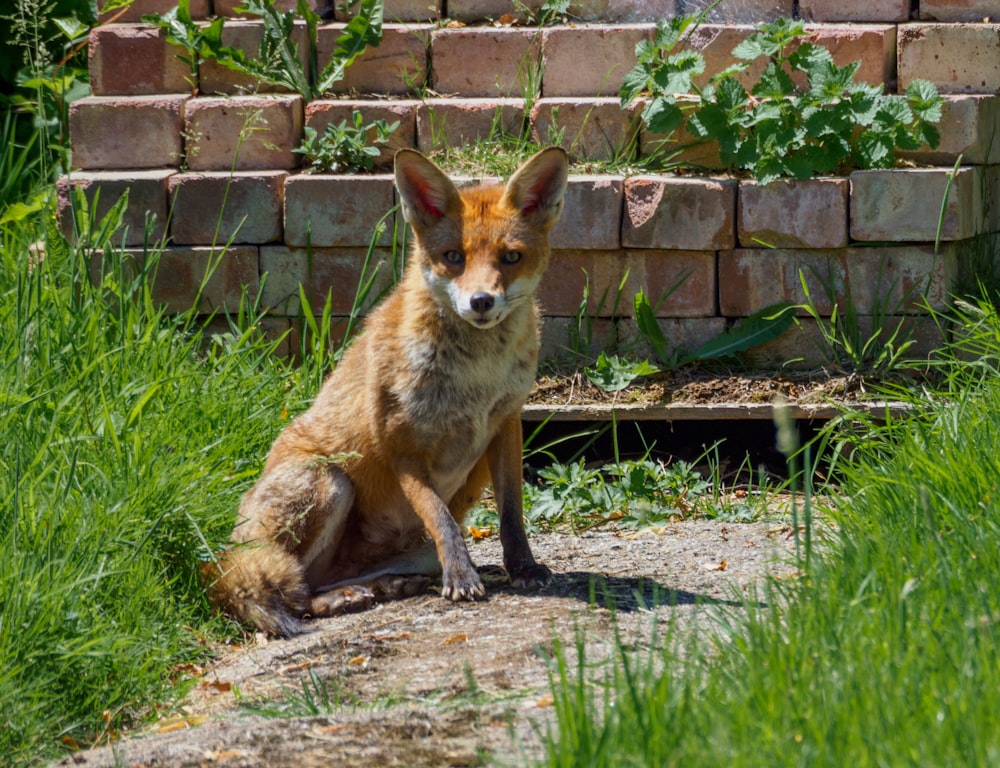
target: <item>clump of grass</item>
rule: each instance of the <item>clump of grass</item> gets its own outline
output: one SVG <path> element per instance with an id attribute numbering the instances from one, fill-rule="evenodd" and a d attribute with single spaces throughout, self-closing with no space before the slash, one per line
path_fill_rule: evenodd
<path id="1" fill-rule="evenodd" d="M 71 246 L 56 232 L 52 210 L 0 227 L 0 429 L 0 713 L 0 753 L 14 765 L 56 757 L 64 747 L 102 741 L 153 716 L 159 706 L 185 691 L 178 665 L 207 655 L 203 637 L 221 637 L 232 630 L 210 612 L 198 577 L 201 564 L 228 535 L 239 496 L 254 476 L 285 417 L 301 409 L 309 398 L 310 366 L 327 362 L 307 360 L 294 371 L 272 354 L 275 345 L 258 331 L 252 297 L 230 318 L 229 331 L 210 338 L 193 312 L 170 318 L 154 305 L 151 289 L 157 254 L 151 251 L 141 265 L 131 264 L 115 243 L 113 227 L 90 226 L 91 241 Z M 96 253 L 104 254 L 95 285 L 90 276 Z"/>
<path id="2" fill-rule="evenodd" d="M 992 765 L 1000 759 L 1000 554 L 1000 485 L 996 457 L 1000 451 L 1000 388 L 994 378 L 961 378 L 947 399 L 916 402 L 922 415 L 885 426 L 868 424 L 873 440 L 855 444 L 855 456 L 841 463 L 842 486 L 829 537 L 788 579 L 772 581 L 756 598 L 745 602 L 745 614 L 726 617 L 714 632 L 671 643 L 661 652 L 639 659 L 621 648 L 603 686 L 595 686 L 582 651 L 563 653 L 552 675 L 558 723 L 548 735 L 546 766 L 679 765 L 692 766 L 741 765 Z M 983 319 L 974 337 L 980 350 L 999 324 Z M 989 348 L 993 361 L 1000 357 L 1000 344 Z"/>

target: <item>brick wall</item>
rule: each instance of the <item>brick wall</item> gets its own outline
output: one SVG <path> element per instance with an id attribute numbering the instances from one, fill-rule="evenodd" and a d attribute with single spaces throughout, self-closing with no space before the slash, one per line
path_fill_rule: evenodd
<path id="1" fill-rule="evenodd" d="M 563 131 L 564 145 L 579 158 L 602 158 L 630 143 L 640 155 L 656 140 L 640 131 L 636 112 L 620 110 L 616 94 L 638 41 L 651 36 L 663 5 L 645 0 L 582 0 L 573 25 L 545 27 L 434 24 L 440 14 L 471 23 L 515 12 L 509 0 L 386 0 L 385 40 L 359 58 L 333 99 L 304 104 L 299 95 L 260 92 L 246 77 L 209 63 L 194 78 L 160 31 L 140 22 L 141 13 L 168 11 L 173 0 L 138 0 L 131 9 L 91 32 L 90 45 L 91 96 L 71 105 L 73 173 L 60 184 L 63 207 L 70 186 L 101 193 L 98 207 L 106 209 L 123 189 L 130 189 L 127 244 L 140 254 L 148 212 L 156 215 L 155 235 L 169 238 L 155 290 L 172 309 L 192 300 L 214 247 L 232 243 L 202 297 L 202 308 L 235 307 L 243 285 L 254 295 L 263 280 L 269 327 L 279 332 L 297 324 L 300 282 L 316 308 L 331 291 L 336 312 L 349 311 L 369 241 L 380 220 L 388 225 L 373 256 L 387 285 L 392 253 L 394 191 L 389 173 L 346 177 L 301 174 L 293 152 L 308 125 L 320 131 L 360 107 L 366 118 L 400 121 L 391 150 L 407 145 L 426 151 L 487 135 L 496 122 L 546 138 L 554 126 Z M 676 288 L 658 310 L 666 335 L 688 349 L 714 336 L 728 323 L 779 300 L 801 301 L 800 270 L 813 284 L 814 298 L 832 284 L 864 314 L 887 304 L 919 321 L 919 306 L 903 301 L 911 288 L 927 289 L 927 301 L 940 307 L 967 273 L 974 239 L 1000 227 L 1000 43 L 1000 1 L 922 0 L 913 12 L 909 0 L 800 0 L 797 11 L 839 64 L 861 60 L 859 78 L 901 91 L 915 76 L 931 80 L 947 98 L 940 148 L 911 153 L 912 167 L 889 171 L 861 171 L 844 178 L 779 182 L 766 186 L 714 175 L 572 176 L 563 219 L 551 236 L 555 258 L 539 293 L 545 310 L 545 355 L 556 358 L 564 350 L 589 279 L 594 346 L 632 339 L 631 295 L 641 287 L 651 296 Z M 729 65 L 731 49 L 760 21 L 794 12 L 791 1 L 722 3 L 692 40 L 713 73 Z M 816 356 L 816 330 L 806 317 L 786 337 L 754 352 L 753 361 L 770 366 Z M 227 14 L 226 41 L 256 50 L 260 23 L 232 13 L 235 2 L 203 0 L 191 3 L 193 15 Z M 518 64 L 527 56 L 543 63 L 540 98 L 525 106 L 518 80 Z M 932 323 L 923 323 L 916 333 L 922 350 L 941 342 Z M 344 20 L 320 28 L 320 55 L 329 50 Z M 625 281 L 619 318 L 612 318 L 613 292 Z M 943 199 L 942 248 L 933 249 Z M 959 173 L 948 180 L 959 156 Z"/>

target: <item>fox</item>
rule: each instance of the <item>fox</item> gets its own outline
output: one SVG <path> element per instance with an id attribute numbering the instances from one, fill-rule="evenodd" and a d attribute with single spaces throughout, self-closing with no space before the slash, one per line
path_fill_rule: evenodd
<path id="1" fill-rule="evenodd" d="M 210 564 L 209 600 L 218 610 L 269 635 L 285 638 L 308 630 L 309 620 L 367 609 L 377 603 L 425 593 L 438 576 L 442 598 L 457 602 L 484 599 L 486 591 L 465 543 L 461 527 L 465 514 L 491 483 L 498 510 L 503 565 L 515 590 L 535 590 L 550 583 L 552 571 L 534 558 L 525 531 L 522 506 L 523 442 L 520 414 L 536 379 L 540 342 L 540 315 L 535 295 L 550 258 L 549 233 L 560 217 L 568 176 L 566 151 L 548 146 L 524 162 L 505 184 L 483 183 L 460 190 L 436 164 L 414 149 L 401 149 L 394 155 L 394 176 L 402 211 L 414 241 L 401 281 L 367 317 L 360 332 L 326 380 L 309 408 L 290 422 L 274 441 L 258 481 L 242 498 L 228 547 Z"/>

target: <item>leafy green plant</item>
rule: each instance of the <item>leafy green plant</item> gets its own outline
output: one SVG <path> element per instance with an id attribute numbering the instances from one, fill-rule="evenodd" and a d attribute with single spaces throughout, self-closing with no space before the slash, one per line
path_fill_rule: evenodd
<path id="1" fill-rule="evenodd" d="M 363 115 L 357 110 L 353 110 L 350 118 L 327 126 L 321 137 L 312 126 L 305 126 L 303 142 L 291 151 L 303 155 L 307 162 L 309 171 L 315 173 L 354 173 L 373 170 L 384 146 L 388 144 L 392 134 L 399 126 L 399 120 L 391 124 L 381 119 L 365 123 Z"/>
<path id="2" fill-rule="evenodd" d="M 190 0 L 179 0 L 178 7 L 165 14 L 145 16 L 143 20 L 166 29 L 168 41 L 184 48 L 188 52 L 184 59 L 191 68 L 195 83 L 198 65 L 208 60 L 214 60 L 224 66 L 269 84 L 283 87 L 301 95 L 306 102 L 320 98 L 344 77 L 347 68 L 369 47 L 379 45 L 382 37 L 383 0 L 358 0 L 357 10 L 336 40 L 331 59 L 322 70 L 318 69 L 317 28 L 322 18 L 311 10 L 308 0 L 299 0 L 295 11 L 281 11 L 274 7 L 274 0 L 247 0 L 237 12 L 254 14 L 263 20 L 263 33 L 257 56 L 252 58 L 243 50 L 222 45 L 223 18 L 219 17 L 207 25 L 195 23 L 190 16 Z M 293 38 L 296 16 L 305 21 L 307 41 L 307 62 L 304 66 L 299 55 L 299 49 Z"/>
<path id="3" fill-rule="evenodd" d="M 524 489 L 526 522 L 531 530 L 550 529 L 566 526 L 579 531 L 610 523 L 621 527 L 632 528 L 666 523 L 699 512 L 703 506 L 711 503 L 715 482 L 705 477 L 690 463 L 678 460 L 668 464 L 647 458 L 615 461 L 604 466 L 589 466 L 581 459 L 565 463 L 556 462 L 538 471 L 540 485 L 526 484 Z"/>
<path id="4" fill-rule="evenodd" d="M 750 171 L 761 184 L 782 177 L 804 178 L 856 168 L 892 168 L 896 149 L 914 150 L 925 144 L 936 148 L 941 137 L 933 124 L 940 121 L 943 100 L 929 81 L 914 80 L 903 95 L 883 94 L 881 86 L 855 82 L 859 61 L 839 68 L 826 48 L 809 41 L 803 22 L 781 19 L 765 24 L 732 51 L 739 62 L 713 77 L 703 88 L 694 84 L 694 78 L 705 71 L 704 57 L 694 51 L 674 51 L 703 19 L 703 13 L 659 23 L 654 40 L 640 42 L 636 48 L 637 64 L 625 78 L 619 94 L 623 108 L 641 96 L 647 98 L 641 117 L 650 130 L 670 137 L 686 122 L 686 131 L 699 140 L 716 142 L 724 167 Z M 766 62 L 759 79 L 748 91 L 736 77 L 762 59 Z M 792 74 L 803 73 L 807 86 L 797 88 Z"/>
<path id="5" fill-rule="evenodd" d="M 68 167 L 69 154 L 68 135 L 69 106 L 75 100 L 90 95 L 90 89 L 86 71 L 86 41 L 90 26 L 96 21 L 94 6 L 84 0 L 14 0 L 10 5 L 10 13 L 0 13 L 0 109 L 14 122 L 12 139 L 21 147 L 34 146 L 33 174 L 5 176 L 3 186 L 8 189 L 15 185 L 33 184 L 36 173 L 42 182 L 53 180 Z"/>
<path id="6" fill-rule="evenodd" d="M 593 365 L 584 369 L 584 374 L 590 382 L 604 391 L 613 392 L 623 390 L 633 383 L 636 379 L 658 373 L 662 370 L 647 360 L 637 360 L 621 357 L 616 354 L 609 355 L 602 351 Z"/>

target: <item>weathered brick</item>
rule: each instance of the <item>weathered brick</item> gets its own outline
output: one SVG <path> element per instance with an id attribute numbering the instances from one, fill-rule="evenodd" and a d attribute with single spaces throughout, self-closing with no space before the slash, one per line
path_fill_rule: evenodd
<path id="1" fill-rule="evenodd" d="M 776 339 L 750 348 L 739 355 L 742 362 L 749 367 L 767 369 L 807 369 L 834 362 L 819 324 L 811 318 L 800 318 L 798 323 L 792 326 Z"/>
<path id="2" fill-rule="evenodd" d="M 984 230 L 984 201 L 982 197 L 982 169 L 977 167 L 961 167 L 952 180 L 951 168 L 928 168 L 858 171 L 851 174 L 850 218 L 852 239 L 860 241 L 899 242 L 933 242 L 937 235 L 942 203 L 946 199 L 940 234 L 942 240 L 959 240 L 974 236 Z"/>
<path id="3" fill-rule="evenodd" d="M 346 176 L 300 174 L 287 179 L 284 196 L 285 242 L 291 246 L 305 246 L 309 244 L 315 247 L 348 246 L 368 246 L 379 222 L 393 208 L 394 202 L 392 175 L 368 175 Z M 386 246 L 392 239 L 392 218 L 377 242 Z"/>
<path id="4" fill-rule="evenodd" d="M 424 22 L 435 21 L 441 18 L 443 14 L 442 0 L 384 0 L 384 17 L 387 22 L 397 23 L 404 22 Z M 342 18 L 340 13 L 337 18 Z"/>
<path id="5" fill-rule="evenodd" d="M 941 24 L 920 23 L 900 25 L 898 33 L 898 59 L 899 89 L 904 90 L 915 79 L 929 80 L 943 93 L 995 93 L 1000 83 L 1000 24 Z"/>
<path id="6" fill-rule="evenodd" d="M 820 314 L 829 315 L 833 306 L 828 296 L 841 294 L 844 290 L 846 250 L 802 251 L 790 251 L 775 249 L 739 249 L 730 251 L 721 251 L 718 255 L 718 270 L 720 314 L 726 317 L 747 316 L 766 307 L 783 302 L 803 303 L 807 300 L 801 285 L 801 279 L 805 278 L 811 298 Z"/>
<path id="7" fill-rule="evenodd" d="M 210 58 L 199 66 L 199 89 L 202 95 L 227 94 L 254 94 L 260 92 L 289 92 L 287 87 L 265 83 L 251 76 L 224 66 Z M 224 46 L 243 50 L 250 60 L 258 60 L 264 27 L 260 20 L 227 20 L 222 29 L 221 39 Z M 295 24 L 291 39 L 298 47 L 298 56 L 303 72 L 308 72 L 308 43 L 305 22 Z"/>
<path id="8" fill-rule="evenodd" d="M 671 18 L 677 15 L 694 13 L 703 9 L 708 3 L 695 3 L 684 0 L 677 2 L 658 0 L 579 0 L 571 5 L 570 12 L 574 19 L 601 21 L 655 22 Z M 741 2 L 725 2 L 717 4 L 707 18 L 710 23 L 740 23 L 757 24 L 782 17 L 791 18 L 794 11 L 793 0 L 741 0 Z"/>
<path id="9" fill-rule="evenodd" d="M 373 287 L 368 299 L 369 304 L 394 284 L 394 268 L 392 251 L 385 249 L 375 249 L 369 254 L 366 248 L 291 248 L 283 246 L 266 246 L 261 248 L 260 271 L 266 276 L 262 297 L 263 303 L 272 310 L 288 316 L 299 316 L 303 311 L 299 289 L 303 288 L 312 312 L 317 316 L 323 314 L 329 293 L 331 312 L 335 315 L 350 314 L 362 282 L 374 278 Z"/>
<path id="10" fill-rule="evenodd" d="M 287 174 L 281 171 L 255 171 L 251 172 L 200 172 L 176 174 L 167 180 L 172 203 L 171 234 L 176 244 L 221 245 L 228 242 L 258 244 L 280 241 L 282 236 L 282 204 L 284 181 Z"/>
<path id="11" fill-rule="evenodd" d="M 427 79 L 427 48 L 431 25 L 416 25 L 384 24 L 381 43 L 376 47 L 370 48 L 360 55 L 345 72 L 344 79 L 334 84 L 331 90 L 335 93 L 357 92 L 369 94 L 384 94 L 405 95 L 415 93 L 423 87 Z M 337 40 L 345 25 L 337 23 L 323 26 L 318 29 L 317 52 L 318 66 L 321 71 L 329 63 Z"/>
<path id="12" fill-rule="evenodd" d="M 1000 112 L 1000 99 L 993 95 L 945 95 L 941 121 L 936 125 L 942 137 L 939 146 L 935 149 L 926 146 L 916 151 L 900 151 L 899 155 L 924 163 L 939 165 L 953 165 L 960 154 L 964 163 L 976 165 L 1000 163 Z"/>
<path id="13" fill-rule="evenodd" d="M 666 176 L 638 176 L 626 180 L 622 236 L 622 245 L 631 248 L 654 248 L 676 250 L 714 250 L 732 248 L 735 242 L 736 183 L 731 179 L 685 178 Z"/>
<path id="14" fill-rule="evenodd" d="M 234 246 L 227 249 L 206 247 L 169 247 L 158 251 L 156 271 L 151 293 L 154 304 L 164 306 L 167 312 L 188 312 L 201 295 L 196 311 L 204 315 L 214 311 L 235 312 L 239 309 L 244 290 L 251 297 L 256 296 L 259 286 L 258 249 L 251 246 Z M 143 249 L 126 249 L 125 254 L 132 263 L 125 268 L 142 267 L 148 256 Z M 98 257 L 91 265 L 91 277 L 97 282 L 103 269 L 109 269 L 108 265 L 103 266 Z"/>
<path id="15" fill-rule="evenodd" d="M 919 6 L 920 18 L 924 20 L 930 20 L 942 22 L 982 22 L 987 19 L 994 21 L 1000 16 L 1000 4 L 995 0 L 921 0 Z"/>
<path id="16" fill-rule="evenodd" d="M 567 185 L 561 218 L 550 234 L 550 244 L 555 249 L 580 249 L 611 250 L 619 248 L 624 179 L 605 175 L 571 176 Z"/>
<path id="17" fill-rule="evenodd" d="M 828 0 L 799 0 L 799 11 L 801 18 L 809 22 L 900 22 L 909 20 L 911 0 L 839 0 L 835 3 Z"/>
<path id="18" fill-rule="evenodd" d="M 652 28 L 648 25 L 585 26 L 547 28 L 543 31 L 542 44 L 544 68 L 542 93 L 547 97 L 616 96 L 625 76 L 635 64 L 635 46 L 640 40 L 652 38 Z"/>
<path id="19" fill-rule="evenodd" d="M 620 266 L 628 273 L 624 290 L 625 300 L 620 308 L 621 315 L 631 316 L 634 312 L 632 298 L 641 289 L 653 306 L 657 317 L 711 317 L 716 315 L 716 255 L 714 251 L 657 250 L 653 251 L 630 250 L 625 252 L 626 256 Z"/>
<path id="20" fill-rule="evenodd" d="M 720 313 L 727 317 L 745 316 L 777 303 L 812 304 L 820 315 L 830 316 L 836 304 L 841 315 L 850 310 L 862 315 L 915 313 L 920 311 L 924 301 L 937 308 L 945 307 L 958 278 L 958 258 L 955 246 L 948 246 L 935 255 L 932 245 L 916 245 L 822 250 L 743 249 L 719 252 L 718 267 Z M 803 279 L 808 289 L 808 297 L 802 287 Z"/>
<path id="21" fill-rule="evenodd" d="M 983 168 L 983 199 L 985 231 L 990 232 L 1000 232 L 1000 191 L 1000 165 L 991 165 Z"/>
<path id="22" fill-rule="evenodd" d="M 523 100 L 519 99 L 455 99 L 428 99 L 420 103 L 417 109 L 416 123 L 418 148 L 425 153 L 446 147 L 459 147 L 472 142 L 499 139 L 502 135 L 521 136 L 524 124 Z"/>
<path id="23" fill-rule="evenodd" d="M 239 13 L 235 10 L 243 6 L 243 0 L 213 0 L 213 10 L 215 15 L 220 16 L 244 18 L 254 18 L 256 15 L 243 12 Z M 332 11 L 332 5 L 331 0 L 309 0 L 309 8 L 315 12 L 320 13 L 328 9 Z M 297 8 L 298 0 L 274 0 L 274 6 L 281 11 L 293 11 Z"/>
<path id="24" fill-rule="evenodd" d="M 537 12 L 543 4 L 544 0 L 527 0 L 522 3 L 515 4 L 509 0 L 448 0 L 447 7 L 448 18 L 464 22 L 476 22 L 488 20 L 498 20 L 502 18 L 513 17 L 521 21 L 529 20 L 530 15 Z"/>
<path id="25" fill-rule="evenodd" d="M 528 80 L 534 80 L 536 87 L 540 85 L 540 38 L 537 32 L 529 29 L 476 27 L 472 28 L 446 28 L 433 31 L 431 39 L 431 57 L 433 64 L 433 89 L 440 94 L 460 94 L 466 97 L 522 97 L 533 92 Z"/>
<path id="26" fill-rule="evenodd" d="M 185 106 L 185 124 L 186 154 L 189 168 L 193 170 L 211 170 L 292 169 L 299 163 L 299 156 L 290 151 L 300 143 L 303 135 L 302 100 L 300 96 L 269 96 L 208 97 L 191 99 Z"/>
<path id="27" fill-rule="evenodd" d="M 58 187 L 60 225 L 66 237 L 73 239 L 75 231 L 75 202 L 69 192 L 71 187 L 84 193 L 88 202 L 94 222 L 100 222 L 123 194 L 128 193 L 128 203 L 123 220 L 125 231 L 115 237 L 113 242 L 134 245 L 160 240 L 164 234 L 168 211 L 168 181 L 176 173 L 172 168 L 157 170 L 117 172 L 78 172 L 59 180 Z M 148 220 L 153 227 L 147 240 L 145 227 Z"/>
<path id="28" fill-rule="evenodd" d="M 381 152 L 376 162 L 378 168 L 391 168 L 393 156 L 399 149 L 416 147 L 416 114 L 420 102 L 405 100 L 353 100 L 347 101 L 313 101 L 306 106 L 305 115 L 305 125 L 315 130 L 319 136 L 323 135 L 329 125 L 338 125 L 344 120 L 349 125 L 353 125 L 352 113 L 356 110 L 361 113 L 365 125 L 377 120 L 384 120 L 390 126 L 398 121 L 398 127 L 392 133 L 387 144 L 381 148 Z M 372 143 L 376 133 L 374 128 L 367 133 L 369 143 Z"/>
<path id="29" fill-rule="evenodd" d="M 805 180 L 780 180 L 764 185 L 753 182 L 742 182 L 739 187 L 737 212 L 738 240 L 741 245 L 748 248 L 762 245 L 781 248 L 840 248 L 848 244 L 848 201 L 849 183 L 846 178 L 817 178 Z"/>
<path id="30" fill-rule="evenodd" d="M 91 29 L 89 40 L 88 67 L 92 91 L 96 96 L 192 93 L 195 86 L 190 68 L 179 57 L 184 55 L 183 48 L 168 44 L 165 32 L 156 27 L 124 24 L 110 24 Z"/>
<path id="31" fill-rule="evenodd" d="M 595 317 L 609 317 L 616 314 L 616 293 L 624 275 L 625 252 L 618 250 L 600 251 L 586 250 L 554 251 L 548 268 L 543 276 L 537 295 L 545 316 L 574 316 L 581 312 L 585 315 Z"/>
<path id="32" fill-rule="evenodd" d="M 617 98 L 596 97 L 588 99 L 538 99 L 530 114 L 531 131 L 536 143 L 548 144 L 560 143 L 573 158 L 589 160 L 633 159 L 636 153 L 638 130 L 638 118 L 632 110 L 623 110 Z"/>
<path id="33" fill-rule="evenodd" d="M 98 4 L 99 12 L 98 19 L 102 24 L 119 23 L 130 23 L 141 22 L 143 15 L 162 15 L 177 7 L 177 0 L 134 0 L 128 6 L 105 12 L 103 9 L 109 4 L 110 0 L 100 0 Z M 209 15 L 210 7 L 209 0 L 190 0 L 189 8 L 192 19 L 203 19 Z"/>
<path id="34" fill-rule="evenodd" d="M 657 315 L 663 317 L 700 317 L 716 315 L 716 276 L 715 253 L 710 251 L 614 251 L 581 250 L 555 251 L 537 294 L 546 315 L 573 316 L 581 311 L 586 315 L 596 317 L 621 317 L 633 315 L 633 296 L 641 289 L 657 307 Z M 663 302 L 658 301 L 669 292 Z"/>
<path id="35" fill-rule="evenodd" d="M 704 344 L 714 339 L 726 330 L 726 319 L 722 317 L 699 317 L 697 318 L 657 318 L 657 324 L 667 342 L 668 353 L 677 353 L 679 357 L 692 352 Z M 640 333 L 634 319 L 626 318 L 618 323 L 618 337 L 619 347 L 626 349 L 640 358 L 656 361 L 655 352 L 645 336 Z"/>
<path id="36" fill-rule="evenodd" d="M 603 351 L 613 350 L 617 345 L 617 321 L 591 317 L 566 317 L 544 316 L 541 321 L 541 344 L 539 359 L 542 364 L 578 363 L 592 361 Z"/>
<path id="37" fill-rule="evenodd" d="M 188 96 L 149 96 L 113 97 L 89 97 L 73 101 L 70 106 L 70 132 L 72 143 L 72 165 L 77 168 L 101 170 L 154 168 L 179 165 L 182 158 L 181 130 L 183 106 Z"/>

